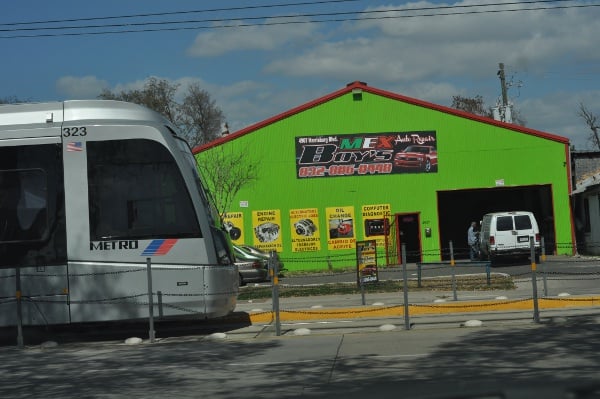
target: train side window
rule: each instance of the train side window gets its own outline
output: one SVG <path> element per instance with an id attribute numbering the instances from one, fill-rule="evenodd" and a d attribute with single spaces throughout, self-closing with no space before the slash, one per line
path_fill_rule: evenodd
<path id="1" fill-rule="evenodd" d="M 14 170 L 0 170 L 0 185 L 2 189 L 0 195 L 0 243 L 18 243 L 45 240 L 48 235 L 47 191 L 48 192 L 46 173 L 41 169 L 18 169 Z"/>
<path id="2" fill-rule="evenodd" d="M 145 139 L 133 139 L 129 140 L 99 141 L 87 141 L 87 147 L 90 238 L 94 241 L 116 239 L 146 239 L 159 237 L 185 238 L 202 236 L 191 198 L 182 175 L 170 152 L 158 142 Z"/>
<path id="3" fill-rule="evenodd" d="M 62 155 L 62 146 L 58 143 L 8 146 L 0 147 L 0 267 L 47 265 L 63 265 L 67 258 Z"/>

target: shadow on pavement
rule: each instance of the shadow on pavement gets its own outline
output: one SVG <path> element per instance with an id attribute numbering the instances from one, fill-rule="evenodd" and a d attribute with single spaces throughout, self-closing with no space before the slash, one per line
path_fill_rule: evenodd
<path id="1" fill-rule="evenodd" d="M 451 399 L 465 398 L 476 399 L 544 398 L 549 399 L 560 398 L 583 399 L 600 398 L 600 325 L 598 316 L 584 316 L 565 319 L 558 318 L 539 325 L 502 330 L 477 329 L 452 342 L 441 343 L 436 349 L 424 356 L 407 361 L 391 357 L 386 361 L 370 362 L 369 357 L 336 362 L 336 381 L 325 389 L 331 394 L 342 391 L 346 399 L 374 396 L 378 398 L 395 398 L 402 397 Z M 405 336 L 406 344 L 410 345 L 410 336 Z"/>
<path id="2" fill-rule="evenodd" d="M 352 334 L 339 334 L 277 339 L 223 340 L 206 339 L 133 346 L 119 345 L 76 345 L 50 350 L 25 350 L 3 349 L 1 392 L 3 397 L 18 398 L 40 397 L 49 398 L 77 397 L 128 398 L 141 397 L 202 398 L 285 398 L 294 397 L 317 398 L 457 398 L 484 399 L 541 398 L 595 398 L 599 396 L 600 345 L 598 317 L 585 316 L 517 327 L 462 329 L 446 335 L 441 329 Z M 429 336 L 437 338 L 421 353 L 407 350 Z M 358 347 L 345 346 L 350 337 Z"/>
<path id="3" fill-rule="evenodd" d="M 38 345 L 47 341 L 54 341 L 60 343 L 70 343 L 104 341 L 123 341 L 130 337 L 149 338 L 149 323 L 148 320 L 124 321 L 84 323 L 65 325 L 35 326 L 23 326 L 23 337 L 24 345 Z M 252 325 L 250 318 L 246 312 L 235 312 L 230 315 L 222 318 L 207 320 L 189 317 L 183 319 L 155 320 L 154 324 L 155 338 L 161 338 L 200 335 L 207 335 L 217 332 L 226 332 Z M 17 326 L 0 328 L 0 346 L 6 346 L 17 345 Z"/>

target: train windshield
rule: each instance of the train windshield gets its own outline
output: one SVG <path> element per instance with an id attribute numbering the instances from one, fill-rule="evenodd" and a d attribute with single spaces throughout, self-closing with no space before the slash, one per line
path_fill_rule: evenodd
<path id="1" fill-rule="evenodd" d="M 180 137 L 174 136 L 178 147 L 188 165 L 192 170 L 192 174 L 194 177 L 194 182 L 206 209 L 209 210 L 209 216 L 212 218 L 211 225 L 216 225 L 216 221 L 220 219 L 217 211 L 214 205 L 210 200 L 206 190 L 200 178 L 197 166 L 196 160 L 187 142 Z"/>
<path id="2" fill-rule="evenodd" d="M 225 232 L 222 226 L 221 219 L 217 210 L 213 202 L 209 200 L 209 197 L 198 172 L 196 160 L 187 142 L 179 137 L 175 136 L 177 144 L 187 163 L 192 170 L 196 187 L 202 199 L 207 215 L 211 218 L 210 225 L 212 235 L 219 263 L 222 264 L 232 264 L 234 260 L 229 241 Z"/>
<path id="3" fill-rule="evenodd" d="M 145 139 L 129 139 L 131 140 L 91 141 L 87 143 L 88 163 L 90 236 L 91 240 L 123 239 L 142 239 L 156 237 L 192 238 L 202 236 L 195 210 L 184 180 L 174 159 L 169 151 L 158 142 Z"/>

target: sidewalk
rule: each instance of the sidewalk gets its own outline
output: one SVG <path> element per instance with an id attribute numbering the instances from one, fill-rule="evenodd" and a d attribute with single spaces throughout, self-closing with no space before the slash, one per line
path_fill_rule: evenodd
<path id="1" fill-rule="evenodd" d="M 454 293 L 450 291 L 408 291 L 408 308 L 409 316 L 456 314 L 462 313 L 530 311 L 534 311 L 534 303 L 532 291 L 532 281 L 528 278 L 515 280 L 516 290 L 478 291 L 458 291 L 454 301 Z M 282 298 L 279 302 L 279 316 L 281 321 L 295 321 L 364 318 L 403 317 L 405 308 L 402 291 L 395 293 L 366 294 L 363 306 L 361 294 Z M 557 287 L 561 282 L 548 281 L 549 291 L 557 293 L 553 296 L 543 296 L 542 280 L 537 280 L 539 310 L 562 309 L 579 309 L 597 307 L 600 311 L 600 295 L 569 295 L 561 293 Z M 235 312 L 246 312 L 252 323 L 263 323 L 273 321 L 275 317 L 271 299 L 239 301 Z"/>

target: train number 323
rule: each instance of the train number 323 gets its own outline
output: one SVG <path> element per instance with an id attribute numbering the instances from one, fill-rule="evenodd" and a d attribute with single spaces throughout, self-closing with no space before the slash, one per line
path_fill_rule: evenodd
<path id="1" fill-rule="evenodd" d="M 62 129 L 62 133 L 63 137 L 70 137 L 85 136 L 87 135 L 87 131 L 86 127 L 67 127 Z"/>

